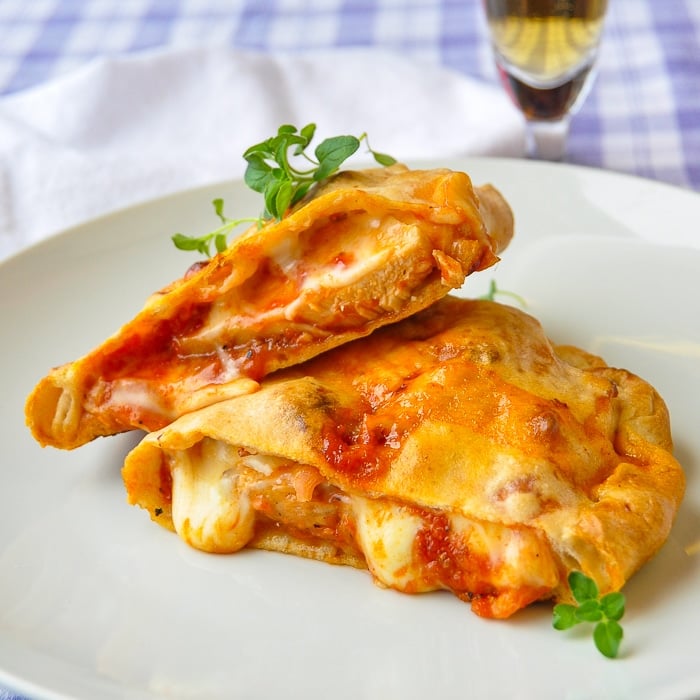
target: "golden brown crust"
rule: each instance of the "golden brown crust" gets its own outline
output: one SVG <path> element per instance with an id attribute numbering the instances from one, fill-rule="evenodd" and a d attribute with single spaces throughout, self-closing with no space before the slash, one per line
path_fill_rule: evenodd
<path id="1" fill-rule="evenodd" d="M 603 592 L 618 589 L 665 542 L 684 493 L 684 474 L 673 456 L 667 407 L 652 386 L 626 371 L 607 367 L 601 359 L 573 347 L 552 345 L 535 319 L 513 308 L 486 301 L 466 301 L 448 297 L 415 316 L 264 380 L 259 392 L 204 408 L 149 436 L 126 458 L 124 477 L 130 501 L 146 508 L 168 527 L 167 485 L 161 480 L 170 453 L 189 449 L 204 437 L 317 468 L 324 479 L 351 494 L 415 506 L 430 512 L 457 514 L 501 532 L 520 533 L 538 555 L 527 565 L 536 570 L 550 557 L 559 573 L 543 575 L 548 587 L 534 590 L 529 583 L 502 588 L 502 605 L 492 604 L 489 615 L 508 614 L 537 597 L 565 598 L 567 573 L 575 568 L 595 578 Z"/>
<path id="2" fill-rule="evenodd" d="M 342 173 L 317 190 L 281 222 L 252 228 L 233 242 L 228 250 L 151 297 L 136 317 L 87 356 L 52 370 L 36 387 L 26 403 L 26 420 L 40 444 L 72 449 L 98 436 L 136 428 L 157 429 L 181 414 L 206 404 L 257 390 L 257 381 L 271 372 L 302 361 L 429 306 L 464 281 L 465 276 L 493 264 L 513 233 L 513 216 L 506 202 L 493 188 L 474 189 L 467 174 L 445 170 L 413 171 L 399 165 L 388 168 Z"/>

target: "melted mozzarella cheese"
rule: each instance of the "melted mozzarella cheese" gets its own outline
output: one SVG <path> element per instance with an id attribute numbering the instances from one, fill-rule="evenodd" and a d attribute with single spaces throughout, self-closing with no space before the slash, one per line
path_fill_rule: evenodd
<path id="1" fill-rule="evenodd" d="M 347 242 L 347 250 L 338 249 L 335 254 L 349 253 L 347 260 L 342 261 L 335 258 L 319 260 L 314 258 L 314 250 L 304 251 L 299 239 L 284 239 L 268 252 L 268 258 L 292 281 L 297 275 L 296 268 L 303 259 L 304 271 L 296 297 L 286 304 L 265 309 L 253 304 L 255 324 L 262 325 L 283 319 L 288 322 L 293 322 L 303 316 L 309 305 L 308 294 L 316 295 L 321 290 L 333 290 L 351 287 L 387 266 L 395 252 L 382 243 L 380 237 L 355 235 Z M 232 313 L 229 300 L 223 298 L 213 304 L 207 317 L 199 330 L 181 342 L 182 348 L 192 352 L 214 343 L 217 338 L 226 337 L 234 327 L 244 327 L 250 323 L 250 318 L 244 313 Z M 403 241 L 403 246 L 416 247 L 422 235 L 417 225 L 402 223 L 390 217 L 384 218 L 371 217 L 367 214 L 365 228 L 381 229 L 383 238 L 390 237 Z M 231 360 L 221 348 L 216 348 L 222 363 L 222 377 L 233 379 L 239 375 L 241 360 Z M 236 303 L 244 310 L 246 304 L 236 296 Z M 313 328 L 309 326 L 306 331 L 313 332 Z"/>
<path id="2" fill-rule="evenodd" d="M 380 583 L 399 590 L 406 590 L 410 588 L 412 592 L 434 590 L 435 586 L 428 586 L 422 580 L 420 566 L 415 560 L 414 545 L 417 534 L 423 524 L 422 518 L 399 505 L 382 500 L 368 499 L 356 496 L 352 500 L 353 511 L 356 517 L 357 539 L 366 559 L 369 570 Z"/>
<path id="3" fill-rule="evenodd" d="M 108 398 L 103 404 L 109 407 L 119 408 L 125 406 L 134 406 L 146 411 L 152 412 L 156 414 L 166 414 L 160 396 L 160 391 L 154 389 L 146 383 L 137 379 L 121 378 L 112 382 Z"/>
<path id="4" fill-rule="evenodd" d="M 160 416 L 167 420 L 172 420 L 177 416 L 217 402 L 253 392 L 260 388 L 258 382 L 246 377 L 235 376 L 230 381 L 213 384 L 200 388 L 196 391 L 188 391 L 185 381 L 178 384 L 178 391 L 174 391 L 171 403 L 167 407 L 163 400 L 164 393 L 162 387 L 138 379 L 122 378 L 112 381 L 107 398 L 102 400 L 101 406 L 118 412 L 125 407 Z M 86 402 L 88 409 L 93 405 L 88 395 Z M 228 374 L 236 375 L 235 370 Z"/>
<path id="5" fill-rule="evenodd" d="M 302 247 L 298 238 L 293 236 L 287 236 L 278 242 L 269 252 L 269 257 L 284 273 L 288 275 L 292 273 L 295 266 L 298 265 L 299 260 L 303 255 Z"/>
<path id="6" fill-rule="evenodd" d="M 339 288 L 354 284 L 374 271 L 382 267 L 390 257 L 390 252 L 382 250 L 369 250 L 365 252 L 359 251 L 353 251 L 355 259 L 350 262 L 344 263 L 339 262 L 332 265 L 320 267 L 311 275 L 307 275 L 302 285 L 302 290 L 309 289 L 315 290 L 321 288 Z"/>
<path id="7" fill-rule="evenodd" d="M 175 529 L 182 538 L 196 548 L 213 552 L 234 552 L 246 546 L 254 535 L 256 515 L 247 490 L 268 481 L 275 484 L 274 471 L 283 466 L 289 469 L 289 463 L 275 456 L 248 453 L 240 448 L 210 439 L 205 439 L 192 449 L 171 453 L 172 493 L 172 516 Z M 505 590 L 522 587 L 547 588 L 556 584 L 558 573 L 547 544 L 529 528 L 484 522 L 453 513 L 443 515 L 447 520 L 445 553 L 453 547 L 457 554 L 453 562 L 457 572 L 465 566 L 465 583 L 475 576 L 483 583 Z M 370 571 L 378 583 L 402 591 L 417 593 L 451 587 L 452 583 L 437 576 L 417 547 L 420 532 L 431 528 L 431 522 L 418 510 L 387 499 L 375 499 L 345 494 L 343 502 L 348 504 L 354 523 L 356 543 L 363 555 Z M 306 501 L 297 501 L 297 507 Z M 283 532 L 285 523 L 280 522 Z"/>
<path id="8" fill-rule="evenodd" d="M 255 521 L 255 514 L 245 490 L 240 487 L 240 477 L 229 468 L 237 456 L 230 446 L 205 438 L 196 449 L 188 451 L 178 451 L 170 455 L 172 483 L 172 520 L 176 532 L 193 547 L 209 552 L 228 553 L 237 551 L 245 546 L 252 538 Z"/>
<path id="9" fill-rule="evenodd" d="M 240 458 L 240 462 L 246 466 L 268 477 L 277 468 L 289 462 L 287 460 L 269 455 L 264 455 L 253 453 L 244 455 Z"/>
<path id="10" fill-rule="evenodd" d="M 547 545 L 528 528 L 505 527 L 498 523 L 488 523 L 453 514 L 450 518 L 450 531 L 465 543 L 469 551 L 486 559 L 489 563 L 489 577 L 492 584 L 504 589 L 515 588 L 525 585 L 536 588 L 553 586 L 558 580 L 558 574 Z"/>
<path id="11" fill-rule="evenodd" d="M 352 248 L 347 252 L 352 255 L 347 261 L 321 264 L 316 266 L 303 280 L 302 289 L 335 288 L 354 284 L 382 267 L 391 256 L 392 252 L 383 247 L 376 239 L 369 237 L 353 237 Z M 385 221 L 375 218 L 367 220 L 366 228 L 383 229 L 390 235 L 394 229 L 408 228 L 396 220 Z M 398 229 L 394 235 L 399 240 Z M 412 226 L 414 230 L 418 227 Z"/>

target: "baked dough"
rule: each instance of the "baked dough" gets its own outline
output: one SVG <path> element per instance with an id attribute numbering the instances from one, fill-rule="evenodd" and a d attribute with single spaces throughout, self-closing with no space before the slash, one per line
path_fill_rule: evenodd
<path id="1" fill-rule="evenodd" d="M 595 579 L 603 594 L 618 589 L 666 540 L 684 492 L 684 474 L 673 456 L 668 413 L 663 400 L 649 384 L 625 370 L 608 367 L 603 360 L 574 347 L 552 345 L 537 320 L 520 310 L 490 301 L 464 300 L 448 296 L 417 315 L 264 379 L 258 392 L 210 405 L 146 436 L 127 458 L 122 472 L 130 503 L 146 508 L 154 521 L 177 532 L 190 545 L 210 552 L 234 552 L 246 546 L 275 550 L 369 569 L 377 583 L 410 593 L 446 588 L 467 601 L 480 616 L 503 618 L 538 599 L 568 600 L 567 573 L 576 569 Z"/>
<path id="2" fill-rule="evenodd" d="M 302 361 L 421 310 L 463 283 L 466 276 L 493 264 L 513 235 L 513 217 L 503 197 L 490 186 L 474 189 L 467 174 L 445 170 L 413 170 L 399 166 L 341 173 L 319 188 L 280 222 L 252 228 L 206 264 L 195 265 L 184 277 L 151 297 L 136 317 L 85 357 L 52 370 L 34 389 L 26 404 L 26 421 L 40 444 L 72 449 L 95 438 L 137 428 L 156 430 L 184 413 L 216 401 L 257 390 L 259 380 L 271 372 Z"/>

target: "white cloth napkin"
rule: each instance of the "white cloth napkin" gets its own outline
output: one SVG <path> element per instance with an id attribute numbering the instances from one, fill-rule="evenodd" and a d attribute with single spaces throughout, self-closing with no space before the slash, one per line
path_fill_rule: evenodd
<path id="1" fill-rule="evenodd" d="M 499 89 L 436 66 L 419 63 L 395 54 L 358 49 L 299 55 L 274 55 L 219 49 L 190 49 L 100 59 L 46 85 L 0 100 L 0 258 L 47 236 L 88 219 L 142 201 L 179 190 L 242 176 L 246 164 L 241 154 L 250 145 L 276 133 L 279 124 L 316 122 L 318 139 L 342 133 L 368 133 L 372 147 L 403 160 L 469 155 L 523 155 L 524 139 L 521 118 Z"/>

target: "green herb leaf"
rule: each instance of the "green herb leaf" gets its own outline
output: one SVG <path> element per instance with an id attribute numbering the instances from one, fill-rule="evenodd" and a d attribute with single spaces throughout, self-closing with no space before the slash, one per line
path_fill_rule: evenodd
<path id="1" fill-rule="evenodd" d="M 300 132 L 301 135 L 304 139 L 307 146 L 313 139 L 315 135 L 316 130 L 316 126 L 313 122 L 303 127 Z M 300 151 L 297 155 L 299 155 Z"/>
<path id="2" fill-rule="evenodd" d="M 247 164 L 243 180 L 249 188 L 263 195 L 264 207 L 262 215 L 256 220 L 260 226 L 268 218 L 280 220 L 287 214 L 288 210 L 302 199 L 315 184 L 322 182 L 335 173 L 345 161 L 358 150 L 362 141 L 368 139 L 364 133 L 359 137 L 344 135 L 328 138 L 319 144 L 311 156 L 307 151 L 316 133 L 316 124 L 308 123 L 299 131 L 294 125 L 286 124 L 279 126 L 276 135 L 249 147 L 242 155 Z M 227 248 L 227 236 L 236 224 L 252 219 L 229 220 L 223 213 L 223 199 L 215 199 L 214 204 L 215 212 L 223 224 L 217 230 L 199 237 L 191 237 L 180 234 L 173 235 L 173 241 L 178 248 L 185 250 L 195 250 L 208 256 L 212 241 L 217 251 L 221 252 Z M 377 162 L 386 166 L 396 162 L 391 156 L 373 151 L 368 145 L 369 151 Z"/>
<path id="3" fill-rule="evenodd" d="M 215 246 L 216 250 L 220 253 L 224 251 L 227 247 L 227 236 L 223 233 L 217 233 L 214 238 Z"/>
<path id="4" fill-rule="evenodd" d="M 623 617 L 625 610 L 625 598 L 623 594 L 619 592 L 613 592 L 602 597 L 600 601 L 600 606 L 603 613 L 608 619 L 618 621 Z"/>
<path id="5" fill-rule="evenodd" d="M 582 603 L 589 600 L 594 600 L 598 598 L 599 592 L 598 586 L 593 579 L 586 576 L 582 573 L 578 571 L 572 571 L 568 577 L 569 586 L 574 597 L 577 602 Z"/>
<path id="6" fill-rule="evenodd" d="M 277 218 L 280 219 L 284 216 L 291 202 L 294 193 L 292 184 L 287 181 L 283 181 L 278 188 L 275 199 L 275 210 L 277 213 Z"/>
<path id="7" fill-rule="evenodd" d="M 324 140 L 315 150 L 315 154 L 318 161 L 319 165 L 313 175 L 314 180 L 318 182 L 326 179 L 338 170 L 339 166 L 359 149 L 360 143 L 359 139 L 353 136 L 339 136 Z"/>
<path id="8" fill-rule="evenodd" d="M 600 621 L 595 627 L 593 635 L 596 648 L 605 656 L 609 658 L 616 658 L 618 654 L 620 645 L 623 637 L 623 629 L 617 621 L 613 620 Z"/>
<path id="9" fill-rule="evenodd" d="M 218 198 L 212 201 L 216 214 L 224 224 L 227 223 L 227 220 L 223 213 L 224 199 Z"/>
<path id="10" fill-rule="evenodd" d="M 600 608 L 600 603 L 596 600 L 586 600 L 576 608 L 576 616 L 579 621 L 596 622 L 602 619 L 603 614 Z"/>
<path id="11" fill-rule="evenodd" d="M 381 165 L 387 167 L 395 164 L 396 160 L 392 156 L 385 154 L 373 151 L 372 154 L 376 162 Z"/>
<path id="12" fill-rule="evenodd" d="M 181 233 L 177 233 L 172 236 L 172 241 L 178 249 L 185 251 L 197 251 L 205 255 L 209 256 L 209 236 L 205 236 L 197 238 L 188 236 Z"/>
<path id="13" fill-rule="evenodd" d="M 554 606 L 553 613 L 553 627 L 558 630 L 564 630 L 569 629 L 579 623 L 579 621 L 576 616 L 576 606 L 563 603 L 561 603 Z"/>
<path id="14" fill-rule="evenodd" d="M 249 188 L 257 192 L 263 192 L 272 175 L 272 169 L 265 161 L 263 157 L 255 152 L 248 157 L 247 162 L 248 162 L 244 176 L 244 181 Z"/>
<path id="15" fill-rule="evenodd" d="M 611 592 L 599 598 L 599 589 L 595 581 L 581 572 L 573 571 L 568 575 L 568 581 L 571 592 L 577 603 L 576 605 L 561 603 L 554 606 L 552 625 L 556 630 L 567 630 L 581 623 L 595 623 L 593 634 L 595 646 L 606 657 L 613 658 L 617 656 L 624 633 L 619 622 L 625 612 L 625 596 L 619 592 Z"/>
<path id="16" fill-rule="evenodd" d="M 302 199 L 313 185 L 312 181 L 299 185 L 294 192 L 291 203 L 293 205 Z"/>
<path id="17" fill-rule="evenodd" d="M 278 193 L 282 183 L 280 180 L 270 180 L 267 185 L 263 193 L 264 198 L 265 210 L 263 216 L 265 218 L 273 217 L 277 219 L 281 219 L 281 214 L 279 214 L 276 206 Z"/>

